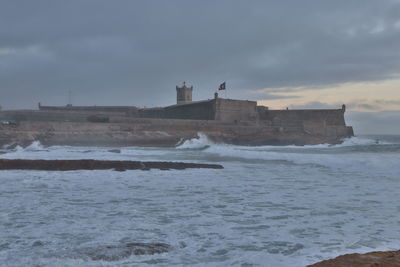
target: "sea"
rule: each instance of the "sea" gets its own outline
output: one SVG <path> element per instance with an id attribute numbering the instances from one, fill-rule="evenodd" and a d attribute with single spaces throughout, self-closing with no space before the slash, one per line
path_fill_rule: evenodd
<path id="1" fill-rule="evenodd" d="M 222 164 L 224 169 L 152 170 L 128 170 L 123 172 L 111 170 L 51 171 L 30 171 L 12 170 L 0 171 L 0 266 L 258 266 L 302 266 L 348 253 L 400 249 L 400 136 L 359 136 L 344 140 L 341 145 L 287 146 L 261 146 L 255 147 L 215 144 L 199 133 L 199 139 L 188 140 L 179 146 L 171 148 L 149 147 L 126 147 L 118 148 L 100 147 L 42 146 L 38 141 L 25 148 L 0 149 L 0 158 L 17 159 L 85 159 L 196 162 Z M 155 255 L 133 255 L 110 261 L 92 259 L 79 252 L 89 248 L 93 250 L 107 246 L 119 246 L 131 242 L 162 242 L 173 246 L 169 252 Z"/>

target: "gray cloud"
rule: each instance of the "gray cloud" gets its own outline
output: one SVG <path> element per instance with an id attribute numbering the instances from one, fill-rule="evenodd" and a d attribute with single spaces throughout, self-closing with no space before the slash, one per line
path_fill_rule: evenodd
<path id="1" fill-rule="evenodd" d="M 235 0 L 207 1 L 179 0 L 162 1 L 150 0 L 137 1 L 77 0 L 66 1 L 56 0 L 6 0 L 1 2 L 0 15 L 0 88 L 2 104 L 5 108 L 31 107 L 39 101 L 49 104 L 66 104 L 68 90 L 73 90 L 74 104 L 122 104 L 154 106 L 173 103 L 175 99 L 175 85 L 186 79 L 195 86 L 194 95 L 195 99 L 210 98 L 220 82 L 227 81 L 228 96 L 233 98 L 258 99 L 249 91 L 263 88 L 271 88 L 271 93 L 290 87 L 315 87 L 346 82 L 374 81 L 397 77 L 400 72 L 400 17 L 400 2 L 391 0 L 366 0 L 362 2 L 353 0 L 323 1 L 241 1 Z"/>
<path id="2" fill-rule="evenodd" d="M 380 99 L 373 101 L 377 104 L 384 105 L 400 105 L 400 100 L 378 100 Z"/>
<path id="3" fill-rule="evenodd" d="M 379 107 L 369 104 L 367 104 L 363 103 L 365 104 L 360 104 L 356 105 L 356 107 L 367 110 L 372 110 L 370 111 L 377 110 L 379 109 Z"/>
<path id="4" fill-rule="evenodd" d="M 385 105 L 399 105 L 400 101 L 392 100 L 378 100 L 380 99 L 368 102 L 362 101 L 356 101 L 345 103 L 347 108 L 347 110 L 360 110 L 377 111 L 381 111 L 386 109 Z M 295 109 L 333 109 L 338 108 L 344 103 L 325 103 L 317 101 L 311 101 L 313 102 L 309 102 L 302 104 L 290 105 L 290 108 Z"/>
<path id="5" fill-rule="evenodd" d="M 368 112 L 363 112 L 351 111 L 346 113 L 346 121 L 348 125 L 352 125 L 355 131 L 355 135 L 370 134 L 400 134 L 400 109 L 395 111 Z"/>
<path id="6" fill-rule="evenodd" d="M 277 92 L 269 92 L 265 90 L 248 90 L 248 94 L 251 98 L 255 98 L 259 100 L 267 100 L 286 99 L 293 99 L 300 98 L 300 96 L 298 95 L 281 95 Z"/>
<path id="7" fill-rule="evenodd" d="M 290 109 L 337 109 L 341 108 L 341 105 L 343 104 L 332 104 L 324 103 L 317 101 L 313 101 L 307 103 L 295 105 L 289 105 Z"/>

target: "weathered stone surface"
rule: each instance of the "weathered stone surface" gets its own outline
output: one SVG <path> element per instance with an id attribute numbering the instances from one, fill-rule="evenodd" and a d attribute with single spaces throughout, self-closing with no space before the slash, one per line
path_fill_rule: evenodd
<path id="1" fill-rule="evenodd" d="M 151 162 L 129 161 L 115 161 L 93 160 L 35 160 L 13 159 L 0 159 L 0 170 L 48 170 L 59 171 L 82 170 L 96 170 L 113 169 L 118 171 L 133 170 L 146 170 L 153 169 L 168 170 L 170 169 L 181 170 L 189 168 L 200 168 L 223 169 L 223 165 L 211 164 L 183 163 L 184 162 Z"/>
<path id="2" fill-rule="evenodd" d="M 151 255 L 156 254 L 165 253 L 171 250 L 173 246 L 163 243 L 128 243 L 121 245 L 112 245 L 99 247 L 89 248 L 85 248 L 77 250 L 73 253 L 75 257 L 84 258 L 88 258 L 92 260 L 116 261 L 135 255 Z"/>
<path id="3" fill-rule="evenodd" d="M 357 254 L 359 253 L 352 254 L 348 254 L 340 256 L 336 258 L 319 262 L 312 265 L 307 265 L 310 267 L 346 267 L 344 266 L 353 267 L 369 267 L 367 266 L 391 267 L 400 266 L 400 250 L 398 251 L 376 252 L 372 252 L 364 254 Z"/>
<path id="4" fill-rule="evenodd" d="M 267 124 L 253 125 L 237 125 L 222 123 L 217 121 L 185 120 L 124 118 L 120 117 L 125 122 L 104 123 L 66 122 L 44 121 L 22 121 L 17 127 L 4 127 L 0 124 L 0 146 L 13 143 L 20 145 L 29 144 L 36 140 L 47 146 L 56 145 L 87 146 L 109 146 L 113 147 L 124 146 L 141 146 L 174 147 L 181 141 L 196 138 L 198 133 L 204 133 L 212 142 L 242 145 L 306 145 L 326 143 L 339 144 L 342 139 L 353 136 L 352 128 L 344 125 L 331 126 L 327 125 L 326 134 L 320 134 L 311 131 L 312 127 L 309 124 L 306 132 L 303 125 L 271 125 Z"/>

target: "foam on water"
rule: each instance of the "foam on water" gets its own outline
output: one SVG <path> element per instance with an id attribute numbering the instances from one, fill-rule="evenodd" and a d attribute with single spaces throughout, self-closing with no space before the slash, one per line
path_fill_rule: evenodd
<path id="1" fill-rule="evenodd" d="M 198 138 L 194 138 L 189 140 L 185 140 L 182 144 L 176 147 L 178 149 L 197 149 L 195 150 L 201 149 L 205 149 L 211 146 L 212 145 L 214 145 L 214 143 L 209 140 L 207 136 L 203 133 L 198 133 Z"/>
<path id="2" fill-rule="evenodd" d="M 120 148 L 120 153 L 114 153 L 103 147 L 43 147 L 38 142 L 24 149 L 6 150 L 2 158 L 51 159 L 75 159 L 88 158 L 118 160 L 164 160 L 219 163 L 225 166 L 224 170 L 146 171 L 115 172 L 111 170 L 55 172 L 39 171 L 0 171 L 0 266 L 91 266 L 150 265 L 237 266 L 249 264 L 260 266 L 301 266 L 341 254 L 400 248 L 399 221 L 395 215 L 400 209 L 400 175 L 400 137 L 359 137 L 350 139 L 339 145 L 295 146 L 275 147 L 271 146 L 253 147 L 214 144 L 199 133 L 199 138 L 187 141 L 175 148 L 148 148 L 130 147 Z M 76 256 L 81 249 L 123 244 L 130 242 L 164 242 L 172 245 L 174 249 L 166 254 L 133 256 L 113 262 L 95 261 Z"/>
<path id="3" fill-rule="evenodd" d="M 322 166 L 332 168 L 338 168 L 350 171 L 368 172 L 372 171 L 379 172 L 400 172 L 400 167 L 398 163 L 400 160 L 400 142 L 391 142 L 379 139 L 360 137 L 355 137 L 344 140 L 342 144 L 331 145 L 327 144 L 300 146 L 288 145 L 290 146 L 260 146 L 256 147 L 238 146 L 219 144 L 214 144 L 202 136 L 198 139 L 194 139 L 186 142 L 184 148 L 187 149 L 197 149 L 199 146 L 205 149 L 204 154 L 208 153 L 218 155 L 220 160 L 227 158 L 273 161 L 285 161 L 297 164 L 309 164 Z M 379 157 L 376 156 L 379 152 Z M 368 166 L 371 168 L 364 168 Z"/>
<path id="4" fill-rule="evenodd" d="M 41 141 L 36 141 L 32 142 L 29 146 L 24 149 L 24 150 L 29 151 L 43 150 L 44 148 L 40 142 Z"/>
<path id="5" fill-rule="evenodd" d="M 351 138 L 349 138 L 345 139 L 343 143 L 335 146 L 356 146 L 375 145 L 385 145 L 400 144 L 397 142 L 392 142 L 384 140 L 379 139 L 379 138 L 353 137 Z"/>

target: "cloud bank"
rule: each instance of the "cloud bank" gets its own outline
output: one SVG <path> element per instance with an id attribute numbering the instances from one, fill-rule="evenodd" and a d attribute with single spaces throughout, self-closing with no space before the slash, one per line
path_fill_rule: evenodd
<path id="1" fill-rule="evenodd" d="M 0 89 L 3 108 L 28 108 L 40 101 L 47 104 L 66 104 L 69 90 L 73 92 L 73 104 L 118 104 L 144 106 L 168 105 L 175 102 L 175 85 L 185 80 L 194 85 L 194 99 L 210 98 L 220 82 L 227 81 L 228 96 L 256 100 L 259 96 L 251 91 L 264 89 L 265 97 L 280 97 L 274 93 L 282 88 L 319 87 L 351 82 L 386 80 L 399 77 L 400 69 L 400 2 L 392 0 L 365 0 L 361 2 L 353 0 L 321 1 L 317 0 L 293 1 L 244 1 L 232 0 L 210 1 L 177 0 L 163 1 L 149 0 L 141 1 L 73 0 L 69 1 L 49 0 L 4 0 L 0 9 Z"/>

